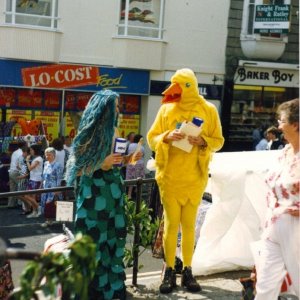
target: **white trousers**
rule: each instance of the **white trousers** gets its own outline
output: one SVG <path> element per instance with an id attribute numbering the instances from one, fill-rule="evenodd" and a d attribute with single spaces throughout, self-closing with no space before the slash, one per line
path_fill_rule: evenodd
<path id="1" fill-rule="evenodd" d="M 263 240 L 261 244 L 260 261 L 258 265 L 256 265 L 257 273 L 256 295 L 255 300 L 276 300 L 279 296 L 283 280 L 287 272 L 289 273 L 292 283 L 288 291 L 295 294 L 299 297 L 300 285 L 299 277 L 300 269 L 300 237 L 299 217 L 294 217 L 287 214 L 282 214 L 273 225 L 268 239 Z"/>

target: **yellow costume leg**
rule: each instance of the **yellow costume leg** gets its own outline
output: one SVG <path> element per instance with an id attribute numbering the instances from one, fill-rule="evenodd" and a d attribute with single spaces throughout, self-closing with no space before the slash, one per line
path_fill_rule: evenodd
<path id="1" fill-rule="evenodd" d="M 180 221 L 181 213 L 181 207 L 179 203 L 173 198 L 171 202 L 169 198 L 167 204 L 163 200 L 164 216 L 164 231 L 163 240 L 165 260 L 168 267 L 174 269 L 176 249 L 177 245 L 177 240 Z"/>
<path id="2" fill-rule="evenodd" d="M 182 251 L 183 263 L 183 267 L 187 266 L 191 266 L 192 257 L 194 252 L 195 238 L 195 226 L 198 206 L 194 206 L 188 201 L 186 205 L 181 207 L 181 220 L 182 238 L 181 243 Z"/>

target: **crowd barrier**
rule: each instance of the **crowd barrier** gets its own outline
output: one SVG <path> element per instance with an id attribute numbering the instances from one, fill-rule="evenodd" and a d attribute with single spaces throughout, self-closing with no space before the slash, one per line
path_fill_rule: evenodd
<path id="1" fill-rule="evenodd" d="M 61 187 L 49 188 L 33 190 L 18 191 L 10 192 L 0 193 L 0 199 L 5 198 L 14 197 L 32 194 L 40 194 L 50 192 L 60 192 L 64 193 L 70 192 L 74 192 L 74 187 L 63 186 Z M 33 260 L 41 254 L 41 253 L 17 249 L 9 248 L 5 248 L 4 246 L 0 247 L 0 258 L 28 260 Z M 151 184 L 155 183 L 155 178 L 139 178 L 135 179 L 129 180 L 124 180 L 125 187 L 130 186 L 136 186 L 136 195 L 135 199 L 136 203 L 136 210 L 135 212 L 137 215 L 140 211 L 142 198 L 142 189 L 143 185 L 147 184 Z M 133 285 L 137 285 L 138 263 L 139 256 L 138 247 L 135 247 L 140 244 L 140 227 L 138 222 L 134 226 L 133 252 L 133 259 L 132 282 Z M 68 201 L 75 201 L 75 199 L 68 198 Z"/>

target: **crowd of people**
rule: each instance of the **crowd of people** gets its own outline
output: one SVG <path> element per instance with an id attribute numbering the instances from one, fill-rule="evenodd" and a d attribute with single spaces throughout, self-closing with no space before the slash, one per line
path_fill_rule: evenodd
<path id="1" fill-rule="evenodd" d="M 12 153 L 9 172 L 10 191 L 57 187 L 65 183 L 75 188 L 76 206 L 75 231 L 92 236 L 97 248 L 97 270 L 89 288 L 89 299 L 126 299 L 125 275 L 123 262 L 126 239 L 126 218 L 124 204 L 125 196 L 133 198 L 133 188 L 124 188 L 123 180 L 145 176 L 144 147 L 144 140 L 142 135 L 132 132 L 127 136 L 126 154 L 113 153 L 115 142 L 119 135 L 116 125 L 118 121 L 119 94 L 109 90 L 105 90 L 93 94 L 82 115 L 77 134 L 72 142 L 68 137 L 55 139 L 42 153 L 41 145 L 20 143 L 17 150 Z M 178 230 L 181 227 L 181 244 L 183 263 L 181 275 L 181 285 L 191 292 L 200 292 L 202 288 L 193 275 L 191 265 L 195 242 L 195 226 L 198 207 L 201 201 L 208 179 L 208 168 L 211 155 L 222 148 L 224 141 L 220 120 L 216 108 L 199 95 L 197 78 L 191 69 L 182 69 L 177 71 L 171 79 L 171 85 L 165 90 L 161 107 L 146 137 L 149 147 L 155 154 L 156 167 L 155 176 L 163 209 L 164 220 L 163 239 L 164 256 L 166 267 L 159 290 L 164 294 L 171 293 L 177 286 L 176 279 L 175 264 Z M 299 297 L 299 273 L 300 269 L 299 244 L 299 216 L 300 206 L 299 191 L 300 169 L 299 138 L 299 98 L 282 103 L 278 108 L 278 127 L 271 127 L 264 131 L 264 138 L 256 139 L 255 150 L 270 150 L 281 149 L 279 160 L 270 171 L 266 179 L 269 191 L 266 201 L 268 205 L 268 215 L 262 239 L 261 261 L 257 269 L 256 300 L 272 300 L 277 299 L 283 279 L 288 273 L 291 280 L 291 290 Z M 37 196 L 27 195 L 20 197 L 9 197 L 8 208 L 22 207 L 21 213 L 32 219 L 46 214 L 47 208 L 55 199 L 61 199 L 61 193 L 50 192 Z M 203 122 L 199 135 L 186 135 L 179 128 L 185 121 L 191 121 L 194 117 L 201 118 Z M 186 151 L 176 147 L 174 142 L 186 139 L 192 148 Z"/>
<path id="2" fill-rule="evenodd" d="M 23 141 L 18 142 L 16 150 L 12 152 L 10 159 L 8 158 L 3 166 L 6 166 L 6 171 L 9 175 L 6 179 L 9 184 L 9 191 L 20 191 L 59 187 L 64 184 L 64 174 L 68 158 L 72 150 L 71 146 L 72 140 L 68 137 L 63 137 L 55 138 L 45 150 L 41 144 L 32 144 L 28 146 L 27 142 Z M 20 214 L 30 218 L 36 218 L 42 216 L 46 217 L 48 207 L 54 204 L 54 200 L 63 198 L 61 193 L 52 193 L 33 194 L 29 194 L 16 197 L 16 196 L 8 197 L 7 209 L 21 209 Z M 45 218 L 44 226 L 49 226 L 55 217 L 55 214 L 51 219 Z"/>
<path id="3" fill-rule="evenodd" d="M 33 144 L 29 145 L 24 141 L 19 141 L 16 145 L 16 149 L 10 154 L 1 153 L 1 192 L 9 192 L 30 190 L 59 187 L 65 185 L 65 178 L 66 164 L 72 150 L 72 139 L 68 136 L 55 138 L 45 150 L 41 144 Z M 54 217 L 48 219 L 47 207 L 51 207 L 50 203 L 56 200 L 62 199 L 61 193 L 45 193 L 33 195 L 31 194 L 15 197 L 8 197 L 7 209 L 21 209 L 20 214 L 30 218 L 34 218 L 44 216 L 45 220 L 44 226 L 51 224 Z M 123 179 L 134 179 L 145 176 L 144 165 L 144 155 L 145 151 L 142 142 L 142 136 L 131 131 L 127 136 L 126 155 L 133 154 L 138 148 L 142 152 L 142 156 L 137 162 L 133 163 L 123 164 L 121 172 Z M 134 189 L 132 185 L 127 188 L 127 194 L 130 200 L 134 195 Z"/>
<path id="4" fill-rule="evenodd" d="M 268 127 L 260 125 L 254 129 L 252 134 L 253 142 L 253 150 L 259 151 L 266 150 L 276 150 L 284 148 L 284 147 L 287 142 L 280 128 L 278 128 L 278 123 L 277 126 L 273 125 L 272 125 Z"/>

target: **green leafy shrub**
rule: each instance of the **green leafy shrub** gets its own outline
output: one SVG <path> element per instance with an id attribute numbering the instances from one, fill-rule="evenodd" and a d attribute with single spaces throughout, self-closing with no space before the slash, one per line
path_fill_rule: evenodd
<path id="1" fill-rule="evenodd" d="M 66 253 L 58 253 L 50 252 L 43 254 L 35 260 L 28 263 L 22 273 L 20 280 L 20 289 L 15 292 L 12 299 L 17 300 L 27 300 L 35 298 L 36 291 L 42 291 L 46 296 L 55 295 L 57 286 L 61 283 L 63 299 L 73 299 L 88 300 L 88 287 L 95 273 L 96 267 L 96 245 L 90 236 L 78 234 L 73 242 L 69 245 Z M 134 250 L 137 250 L 140 256 L 153 242 L 159 225 L 159 220 L 152 222 L 150 214 L 151 210 L 147 206 L 143 200 L 141 203 L 140 212 L 136 215 L 136 202 L 126 199 L 125 204 L 125 211 L 127 218 L 127 231 L 129 235 L 134 235 L 136 225 L 138 224 L 140 229 L 138 245 L 134 246 L 132 242 L 130 248 L 126 248 L 124 262 L 126 267 L 133 267 L 133 257 Z M 139 268 L 143 267 L 140 264 Z"/>
<path id="2" fill-rule="evenodd" d="M 132 242 L 129 249 L 128 246 L 125 250 L 125 259 L 124 257 L 126 267 L 133 267 L 133 254 L 136 249 L 140 255 L 150 246 L 151 246 L 155 238 L 159 225 L 159 220 L 157 219 L 153 222 L 150 215 L 151 209 L 149 209 L 144 200 L 141 201 L 140 212 L 136 214 L 136 202 L 126 198 L 125 205 L 125 211 L 127 219 L 127 231 L 129 235 L 134 235 L 135 229 L 135 225 L 138 224 L 140 229 L 139 236 L 139 240 L 138 244 L 134 246 Z M 143 266 L 141 265 L 138 267 L 140 268 Z"/>
<path id="3" fill-rule="evenodd" d="M 40 257 L 33 261 L 28 263 L 21 275 L 20 282 L 20 290 L 14 294 L 13 299 L 20 300 L 27 300 L 32 299 L 37 291 L 41 291 L 47 296 L 55 294 L 58 284 L 61 284 L 64 299 L 76 299 L 88 300 L 88 287 L 89 283 L 93 277 L 96 269 L 96 246 L 89 236 L 83 236 L 79 234 L 75 239 L 68 247 L 67 253 L 59 253 L 49 252 L 41 255 Z"/>

